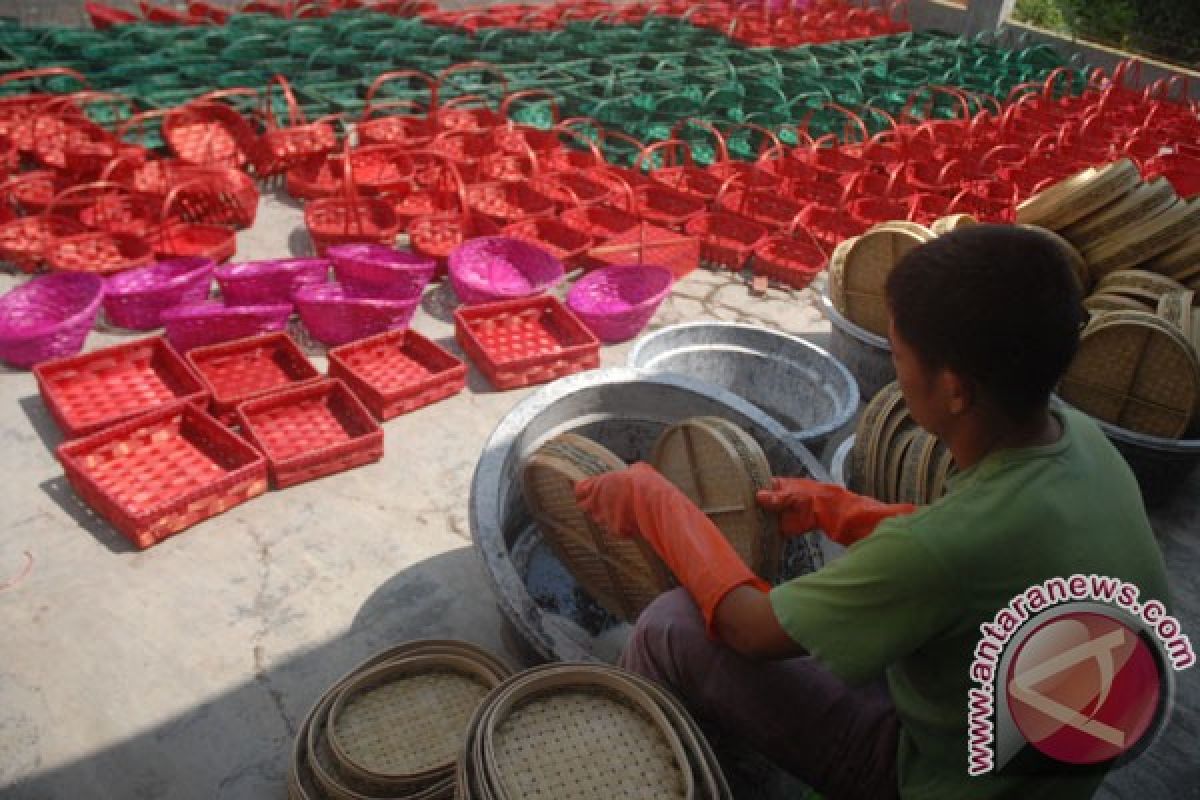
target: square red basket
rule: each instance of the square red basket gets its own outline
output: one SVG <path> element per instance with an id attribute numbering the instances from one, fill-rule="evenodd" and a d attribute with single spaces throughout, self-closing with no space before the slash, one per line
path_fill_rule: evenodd
<path id="1" fill-rule="evenodd" d="M 88 436 L 62 444 L 56 452 L 69 482 L 81 498 L 121 533 L 142 549 L 266 491 L 267 469 L 264 457 L 246 442 L 189 402 L 180 401 Z"/>
<path id="2" fill-rule="evenodd" d="M 234 411 L 241 402 L 292 387 L 320 380 L 321 375 L 290 336 L 282 331 L 191 349 L 185 357 L 204 383 L 211 396 L 211 411 L 223 422 L 230 425 L 234 420 Z"/>
<path id="3" fill-rule="evenodd" d="M 599 341 L 565 306 L 552 296 L 539 296 L 459 308 L 455 313 L 456 339 L 471 360 L 495 388 L 504 390 L 546 382 L 565 375 L 597 367 L 599 363 Z"/>
<path id="4" fill-rule="evenodd" d="M 243 433 L 261 449 L 267 460 L 272 480 L 276 488 L 283 488 L 379 460 L 383 454 L 383 431 L 359 399 L 339 380 L 324 380 L 244 402 L 237 407 L 237 417 Z"/>
<path id="5" fill-rule="evenodd" d="M 329 376 L 343 381 L 378 419 L 386 420 L 454 395 L 465 387 L 467 369 L 465 364 L 432 341 L 412 329 L 386 332 L 329 350 Z"/>
<path id="6" fill-rule="evenodd" d="M 693 236 L 687 235 L 658 226 L 642 222 L 637 227 L 611 237 L 586 252 L 583 257 L 586 269 L 592 269 L 613 265 L 636 264 L 659 265 L 668 268 L 676 279 L 684 278 L 698 267 L 700 260 L 700 240 Z"/>
<path id="7" fill-rule="evenodd" d="M 202 408 L 209 398 L 202 381 L 162 336 L 134 341 L 81 355 L 44 362 L 33 369 L 43 401 L 67 438 L 88 434 L 178 400 L 187 400 Z"/>

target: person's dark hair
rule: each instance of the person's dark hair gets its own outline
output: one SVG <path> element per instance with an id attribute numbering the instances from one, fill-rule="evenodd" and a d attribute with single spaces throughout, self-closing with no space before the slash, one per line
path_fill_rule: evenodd
<path id="1" fill-rule="evenodd" d="M 892 270 L 886 284 L 886 296 L 896 330 L 929 368 L 948 368 L 975 383 L 1002 413 L 1015 420 L 1025 420 L 1046 406 L 1049 396 L 1076 353 L 1085 312 L 1081 304 L 1081 289 L 1061 241 L 1041 230 L 1004 225 L 972 225 L 942 236 L 909 251 Z"/>

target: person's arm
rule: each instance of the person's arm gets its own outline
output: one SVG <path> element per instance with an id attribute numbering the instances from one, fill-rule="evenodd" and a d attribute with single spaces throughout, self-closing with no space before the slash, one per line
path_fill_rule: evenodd
<path id="1" fill-rule="evenodd" d="M 854 493 L 838 485 L 800 478 L 774 478 L 772 488 L 758 491 L 757 498 L 760 506 L 769 511 L 780 514 L 780 531 L 785 536 L 796 536 L 820 527 L 834 542 L 848 546 L 869 536 L 882 521 L 889 518 L 913 513 L 917 507 L 908 503 L 886 504 L 866 496 Z"/>
<path id="2" fill-rule="evenodd" d="M 729 647 L 745 657 L 756 660 L 788 658 L 805 655 L 806 651 L 792 639 L 779 622 L 771 603 L 769 594 L 754 588 L 743 586 L 729 592 L 716 609 L 714 627 L 718 638 Z"/>

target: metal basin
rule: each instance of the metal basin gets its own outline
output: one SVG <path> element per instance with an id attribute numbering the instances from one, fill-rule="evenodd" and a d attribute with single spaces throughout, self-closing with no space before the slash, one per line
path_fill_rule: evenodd
<path id="1" fill-rule="evenodd" d="M 851 373 L 825 350 L 801 338 L 758 326 L 733 323 L 699 322 L 668 327 L 641 339 L 630 353 L 627 365 L 650 370 L 688 375 L 732 391 L 769 413 L 814 453 L 820 453 L 827 439 L 851 420 L 859 407 L 859 390 Z"/>
<path id="2" fill-rule="evenodd" d="M 891 348 L 887 339 L 872 333 L 848 320 L 836 309 L 826 295 L 820 295 L 822 310 L 831 323 L 830 350 L 833 356 L 846 366 L 856 381 L 863 401 L 868 401 L 884 386 L 896 379 L 895 368 L 891 360 Z"/>
<path id="3" fill-rule="evenodd" d="M 526 509 L 518 481 L 522 461 L 550 437 L 572 431 L 601 442 L 628 463 L 647 459 L 655 439 L 669 424 L 697 415 L 719 415 L 743 427 L 763 448 L 775 474 L 827 479 L 826 473 L 809 451 L 775 420 L 737 395 L 687 376 L 618 368 L 592 371 L 562 378 L 527 397 L 502 419 L 485 446 L 474 472 L 470 500 L 470 525 L 473 539 L 504 614 L 531 655 L 544 659 L 614 661 L 629 633 L 628 626 L 617 622 L 585 595 L 543 542 Z M 789 542 L 785 574 L 807 573 L 822 563 L 823 536 L 812 534 Z"/>

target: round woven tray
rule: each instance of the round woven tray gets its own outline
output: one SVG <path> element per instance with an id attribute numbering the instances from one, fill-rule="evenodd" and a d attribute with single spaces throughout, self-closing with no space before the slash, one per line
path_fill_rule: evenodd
<path id="1" fill-rule="evenodd" d="M 1181 242 L 1146 260 L 1140 267 L 1162 274 L 1169 275 L 1178 281 L 1186 283 L 1188 278 L 1182 276 L 1186 273 L 1189 277 L 1200 273 L 1200 232 L 1196 232 Z"/>
<path id="2" fill-rule="evenodd" d="M 1097 241 L 1083 251 L 1093 277 L 1098 278 L 1111 272 L 1128 268 L 1142 263 L 1192 237 L 1200 224 L 1200 201 L 1178 203 L 1151 219 L 1138 225 L 1115 232 Z"/>
<path id="3" fill-rule="evenodd" d="M 929 227 L 932 232 L 938 235 L 943 235 L 968 226 L 978 224 L 978 220 L 974 216 L 964 213 L 955 213 L 940 218 L 932 222 Z"/>
<path id="4" fill-rule="evenodd" d="M 1083 305 L 1085 309 L 1094 314 L 1110 311 L 1124 310 L 1143 311 L 1153 311 L 1154 307 L 1147 302 L 1121 294 L 1102 292 L 1095 292 L 1083 300 Z"/>
<path id="5" fill-rule="evenodd" d="M 882 485 L 880 463 L 886 459 L 883 455 L 886 444 L 883 440 L 888 426 L 891 421 L 901 418 L 906 414 L 904 399 L 897 383 L 894 392 L 890 392 L 874 417 L 871 426 L 865 433 L 866 452 L 864 463 L 863 481 L 864 492 L 878 499 L 883 499 L 884 489 Z"/>
<path id="6" fill-rule="evenodd" d="M 1096 285 L 1096 291 L 1128 297 L 1148 304 L 1152 308 L 1157 307 L 1158 301 L 1165 293 L 1185 290 L 1182 285 L 1168 277 L 1144 270 L 1120 270 L 1106 274 Z"/>
<path id="7" fill-rule="evenodd" d="M 1155 312 L 1162 318 L 1177 328 L 1189 342 L 1194 342 L 1193 319 L 1196 292 L 1187 288 L 1165 292 L 1161 295 Z"/>
<path id="8" fill-rule="evenodd" d="M 741 558 L 754 573 L 770 581 L 775 577 L 769 570 L 778 566 L 780 540 L 773 526 L 767 530 L 755 497 L 757 490 L 764 487 L 762 475 L 769 486 L 770 472 L 761 449 L 753 439 L 738 438 L 731 434 L 728 426 L 713 424 L 709 418 L 694 418 L 676 424 L 666 429 L 655 444 L 650 462 L 703 511 L 721 531 Z"/>
<path id="9" fill-rule="evenodd" d="M 885 452 L 886 456 L 883 473 L 884 480 L 881 485 L 882 493 L 880 499 L 886 502 L 899 502 L 901 487 L 901 471 L 904 459 L 912 445 L 918 439 L 919 429 L 910 423 L 894 437 Z"/>
<path id="10" fill-rule="evenodd" d="M 1138 225 L 1164 212 L 1178 201 L 1172 183 L 1161 177 L 1149 182 L 1137 185 L 1121 199 L 1092 213 L 1062 230 L 1062 235 L 1077 247 L 1084 247 L 1116 231 Z"/>
<path id="11" fill-rule="evenodd" d="M 839 308 L 848 319 L 876 335 L 886 336 L 888 331 L 888 314 L 884 292 L 884 286 L 888 275 L 897 262 L 909 251 L 934 237 L 927 229 L 923 234 L 907 225 L 902 228 L 892 223 L 885 223 L 863 234 L 846 252 L 843 270 L 841 298 L 844 309 Z"/>
<path id="12" fill-rule="evenodd" d="M 893 381 L 882 388 L 875 395 L 864 407 L 857 424 L 855 435 L 855 445 L 849 454 L 847 466 L 847 485 L 859 493 L 873 496 L 873 463 L 870 457 L 871 441 L 875 435 L 877 425 L 889 412 L 896 402 L 902 401 L 899 384 Z"/>
<path id="13" fill-rule="evenodd" d="M 927 494 L 930 504 L 944 497 L 948 490 L 948 480 L 956 471 L 953 454 L 945 444 L 939 441 L 933 459 L 933 465 L 928 480 L 928 490 Z"/>
<path id="14" fill-rule="evenodd" d="M 895 502 L 903 502 L 921 505 L 930 502 L 928 494 L 929 476 L 933 461 L 938 445 L 937 438 L 925 431 L 918 429 L 905 454 L 901 465 Z"/>
<path id="15" fill-rule="evenodd" d="M 547 442 L 529 458 L 522 470 L 522 490 L 530 512 L 552 550 L 585 590 L 609 612 L 626 621 L 634 622 L 641 610 L 673 583 L 671 573 L 641 537 L 621 538 L 609 534 L 594 523 L 577 505 L 573 486 L 580 480 L 607 472 L 624 469 L 626 464 L 598 443 L 574 434 L 564 434 Z"/>
<path id="16" fill-rule="evenodd" d="M 1062 379 L 1058 392 L 1068 403 L 1107 422 L 1132 431 L 1167 438 L 1179 438 L 1187 429 L 1200 394 L 1200 366 L 1193 348 L 1180 332 L 1152 312 L 1132 311 L 1112 311 L 1095 315 L 1082 334 L 1078 353 Z"/>
<path id="17" fill-rule="evenodd" d="M 444 655 L 423 655 L 384 664 L 356 676 L 340 690 L 329 711 L 328 740 L 340 770 L 360 781 L 371 782 L 398 790 L 421 788 L 449 776 L 469 718 L 488 691 L 497 683 L 490 669 L 467 658 Z"/>
<path id="18" fill-rule="evenodd" d="M 690 763 L 679 737 L 655 700 L 609 670 L 572 671 L 546 671 L 523 675 L 502 687 L 490 701 L 479 722 L 476 772 L 491 776 L 489 783 L 495 800 L 561 800 L 627 797 L 689 799 L 695 797 L 695 782 Z"/>
<path id="19" fill-rule="evenodd" d="M 831 301 L 838 310 L 844 314 L 845 308 L 845 288 L 844 279 L 845 257 L 859 237 L 855 236 L 844 240 L 836 246 L 829 257 L 828 272 L 829 294 Z"/>
<path id="20" fill-rule="evenodd" d="M 915 429 L 916 425 L 909 414 L 905 401 L 900 397 L 899 401 L 880 422 L 877 428 L 872 449 L 873 483 L 877 498 L 889 503 L 895 495 L 899 467 L 894 449 L 902 435 Z M 894 465 L 896 470 L 891 470 Z"/>
<path id="21" fill-rule="evenodd" d="M 1098 169 L 1089 168 L 1048 188 L 1019 204 L 1016 213 L 1017 223 L 1038 225 L 1056 231 L 1063 229 L 1101 208 L 1118 201 L 1138 184 L 1140 176 L 1135 165 L 1128 159 L 1122 159 Z"/>

